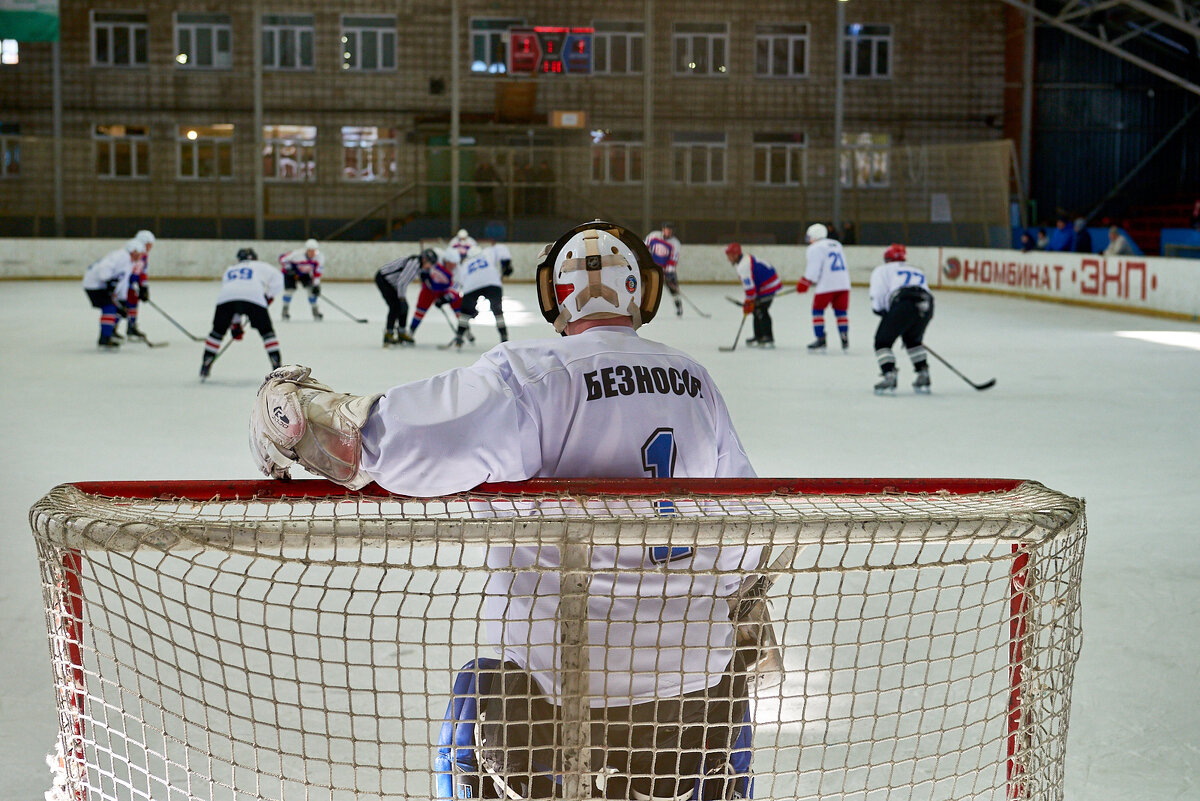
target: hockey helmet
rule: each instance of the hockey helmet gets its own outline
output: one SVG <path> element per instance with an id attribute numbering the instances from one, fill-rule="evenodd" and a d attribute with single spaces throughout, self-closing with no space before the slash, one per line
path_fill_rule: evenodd
<path id="1" fill-rule="evenodd" d="M 425 248 L 420 254 L 421 261 L 431 266 L 439 262 L 439 257 L 436 251 L 431 248 Z"/>
<path id="2" fill-rule="evenodd" d="M 886 249 L 883 257 L 885 262 L 901 262 L 906 261 L 906 249 L 905 245 L 897 243 L 893 243 Z"/>
<path id="3" fill-rule="evenodd" d="M 304 243 L 304 249 L 307 251 L 316 251 L 318 248 L 318 242 L 312 238 L 308 238 Z"/>
<path id="4" fill-rule="evenodd" d="M 142 229 L 136 232 L 134 239 L 136 239 L 144 245 L 153 245 L 156 241 L 156 237 L 152 232 L 146 229 Z"/>
<path id="5" fill-rule="evenodd" d="M 545 319 L 561 333 L 570 321 L 587 318 L 631 317 L 634 329 L 652 320 L 657 312 L 662 294 L 663 276 L 661 267 L 654 262 L 642 239 L 626 228 L 610 222 L 596 220 L 570 229 L 555 242 L 544 247 L 538 257 L 535 277 L 540 309 Z"/>
<path id="6" fill-rule="evenodd" d="M 824 239 L 828 237 L 828 229 L 824 224 L 818 223 L 814 223 L 807 228 L 806 235 L 806 242 L 811 243 Z"/>
<path id="7" fill-rule="evenodd" d="M 673 233 L 675 226 L 674 222 L 670 221 L 664 221 L 661 225 L 661 231 L 665 234 L 669 229 Z"/>
<path id="8" fill-rule="evenodd" d="M 136 238 L 131 238 L 124 243 L 123 246 L 124 251 L 131 254 L 144 252 L 142 243 Z"/>
<path id="9" fill-rule="evenodd" d="M 248 248 L 242 248 L 237 251 L 236 257 L 238 262 L 253 261 L 258 259 L 257 255 L 254 249 L 246 247 Z"/>
<path id="10" fill-rule="evenodd" d="M 725 253 L 734 263 L 742 258 L 743 254 L 742 248 L 738 242 L 731 242 L 725 249 Z"/>

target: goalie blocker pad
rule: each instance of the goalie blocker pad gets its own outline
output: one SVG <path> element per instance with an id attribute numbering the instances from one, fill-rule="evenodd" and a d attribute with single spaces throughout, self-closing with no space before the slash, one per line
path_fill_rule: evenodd
<path id="1" fill-rule="evenodd" d="M 638 801 L 708 801 L 751 798 L 753 782 L 750 773 L 752 731 L 744 680 L 728 673 L 717 686 L 685 697 L 629 706 L 593 709 L 591 769 L 597 777 L 592 786 L 592 797 Z M 557 707 L 543 696 L 527 672 L 512 663 L 482 657 L 467 664 L 457 675 L 440 733 L 435 762 L 435 795 L 442 799 L 486 798 L 549 799 L 561 796 L 561 780 L 557 773 Z M 734 726 L 720 724 L 732 720 L 740 721 Z"/>

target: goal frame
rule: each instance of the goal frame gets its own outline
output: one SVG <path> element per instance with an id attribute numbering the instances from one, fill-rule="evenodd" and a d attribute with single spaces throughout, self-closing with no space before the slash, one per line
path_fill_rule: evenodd
<path id="1" fill-rule="evenodd" d="M 569 496 L 645 497 L 686 495 L 720 497 L 770 495 L 919 495 L 966 496 L 1010 493 L 1032 482 L 1001 478 L 751 478 L 705 479 L 667 478 L 539 479 L 517 482 L 487 483 L 453 496 L 458 500 L 502 496 L 538 497 Z M 64 485 L 85 494 L 115 500 L 173 499 L 200 502 L 214 501 L 303 499 L 307 501 L 363 498 L 406 499 L 372 484 L 354 492 L 322 478 L 286 481 L 256 480 L 82 481 Z M 1031 743 L 1023 691 L 1026 636 L 1029 628 L 1030 598 L 1028 591 L 1029 556 L 1022 541 L 1014 541 L 1011 546 L 1013 557 L 1009 573 L 1008 620 L 1009 681 L 1006 747 L 1007 798 L 1017 801 L 1028 798 L 1023 755 Z M 86 678 L 83 663 L 85 617 L 82 574 L 84 551 L 72 546 L 64 552 L 61 565 L 65 584 L 59 626 L 75 687 L 66 694 L 74 746 L 63 757 L 75 761 L 77 769 L 85 770 Z M 587 570 L 587 561 L 578 564 L 578 554 L 564 553 L 563 569 Z M 584 786 L 564 781 L 565 798 L 586 797 Z M 30 514 L 32 523 L 40 509 L 35 505 Z M 564 715 L 573 716 L 564 704 Z M 564 587 L 570 578 L 564 574 Z M 85 801 L 86 794 L 75 798 Z"/>

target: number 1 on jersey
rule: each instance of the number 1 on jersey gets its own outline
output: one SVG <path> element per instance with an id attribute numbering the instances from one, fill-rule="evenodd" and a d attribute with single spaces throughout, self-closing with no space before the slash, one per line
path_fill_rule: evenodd
<path id="1" fill-rule="evenodd" d="M 670 428 L 660 428 L 655 430 L 645 442 L 641 449 L 643 468 L 652 478 L 668 478 L 673 475 L 677 454 L 674 438 L 674 431 Z M 687 547 L 654 546 L 650 548 L 650 560 L 656 564 L 690 556 L 693 548 Z M 656 501 L 656 507 L 659 515 L 666 516 L 676 513 L 675 507 L 672 501 Z"/>

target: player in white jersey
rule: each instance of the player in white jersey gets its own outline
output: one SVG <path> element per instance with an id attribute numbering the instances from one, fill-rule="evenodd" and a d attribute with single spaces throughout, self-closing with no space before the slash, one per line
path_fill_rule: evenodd
<path id="1" fill-rule="evenodd" d="M 246 319 L 259 333 L 272 367 L 277 369 L 281 363 L 279 347 L 267 307 L 275 298 L 284 292 L 284 278 L 279 269 L 259 260 L 253 248 L 241 248 L 237 253 L 238 263 L 225 270 L 210 333 L 206 339 L 200 374 L 202 382 L 209 376 L 211 367 L 219 352 L 226 332 L 230 331 L 235 340 L 242 339 Z"/>
<path id="2" fill-rule="evenodd" d="M 501 279 L 511 275 L 513 271 L 510 252 L 504 244 L 496 244 L 485 248 L 474 248 L 454 269 L 456 288 L 462 298 L 457 318 L 458 325 L 453 344 L 460 348 L 468 330 L 470 320 L 477 315 L 477 306 L 480 298 L 486 299 L 493 314 L 501 343 L 509 340 L 502 308 L 503 288 Z"/>
<path id="3" fill-rule="evenodd" d="M 307 368 L 287 366 L 267 376 L 251 417 L 251 446 L 260 470 L 282 479 L 294 462 L 353 489 L 374 481 L 391 492 L 417 497 L 462 491 L 485 481 L 517 481 L 533 477 L 746 477 L 755 475 L 709 371 L 685 353 L 638 336 L 634 330 L 655 317 L 661 297 L 662 273 L 637 235 L 614 224 L 598 221 L 574 227 L 540 253 L 536 279 L 539 308 L 562 338 L 502 343 L 473 364 L 367 397 L 338 394 L 311 379 Z M 745 571 L 761 564 L 762 548 L 731 545 L 695 548 L 593 547 L 589 605 L 591 739 L 614 774 L 608 781 L 609 798 L 745 797 L 749 791 L 750 732 L 744 666 L 734 666 L 734 631 L 728 603 Z M 527 730 L 526 742 L 554 742 L 552 719 L 562 690 L 556 679 L 558 584 L 547 579 L 559 565 L 558 549 L 545 547 L 490 547 L 483 624 L 501 659 L 476 659 L 457 678 L 437 765 L 440 798 L 487 797 L 536 798 L 553 796 L 554 766 L 542 764 L 524 748 L 497 751 L 508 725 Z M 515 711 L 503 701 L 532 694 L 534 700 Z"/>
<path id="4" fill-rule="evenodd" d="M 930 385 L 926 351 L 922 344 L 924 332 L 933 315 L 934 301 L 923 270 L 907 263 L 905 245 L 892 243 L 884 253 L 884 262 L 873 270 L 870 281 L 870 300 L 873 312 L 882 317 L 875 335 L 875 353 L 882 372 L 882 380 L 874 386 L 877 395 L 895 391 L 897 384 L 897 372 L 892 346 L 897 338 L 902 338 L 916 374 L 913 387 L 917 393 L 929 393 Z"/>
<path id="5" fill-rule="evenodd" d="M 478 247 L 478 242 L 472 237 L 471 237 L 466 229 L 460 229 L 449 242 L 449 248 L 456 253 L 460 261 L 467 256 L 470 251 Z"/>
<path id="6" fill-rule="evenodd" d="M 146 229 L 141 229 L 133 236 L 142 246 L 141 256 L 133 265 L 131 273 L 127 298 L 127 317 L 126 332 L 131 341 L 135 339 L 146 339 L 137 324 L 140 301 L 149 301 L 148 272 L 148 259 L 157 239 L 152 232 Z"/>
<path id="7" fill-rule="evenodd" d="M 849 298 L 851 283 L 841 242 L 828 238 L 828 230 L 823 224 L 815 223 L 807 229 L 806 240 L 809 244 L 806 253 L 806 272 L 797 285 L 797 292 L 803 293 L 814 287 L 812 310 L 812 322 L 816 340 L 807 347 L 810 352 L 824 352 L 826 348 L 825 321 L 825 308 L 831 305 L 834 310 L 843 351 L 848 349 L 848 316 Z"/>
<path id="8" fill-rule="evenodd" d="M 320 321 L 324 318 L 318 307 L 318 300 L 320 293 L 320 286 L 325 260 L 323 253 L 319 250 L 317 240 L 309 238 L 305 242 L 303 247 L 281 255 L 279 261 L 284 280 L 284 293 L 282 299 L 281 317 L 285 320 L 290 319 L 290 304 L 294 290 L 298 284 L 308 288 L 308 299 L 314 320 Z"/>
<path id="9" fill-rule="evenodd" d="M 126 306 L 130 277 L 134 264 L 138 262 L 143 252 L 141 243 L 136 238 L 126 241 L 122 247 L 108 253 L 86 269 L 82 284 L 92 306 L 101 310 L 98 347 L 111 350 L 119 347 L 120 338 L 116 331 L 118 318 L 127 316 Z"/>
<path id="10" fill-rule="evenodd" d="M 645 242 L 653 260 L 663 269 L 665 286 L 671 293 L 678 316 L 682 316 L 683 310 L 679 289 L 677 271 L 681 248 L 680 240 L 674 236 L 674 225 L 670 222 L 664 222 L 659 230 L 653 231 L 646 237 Z"/>

